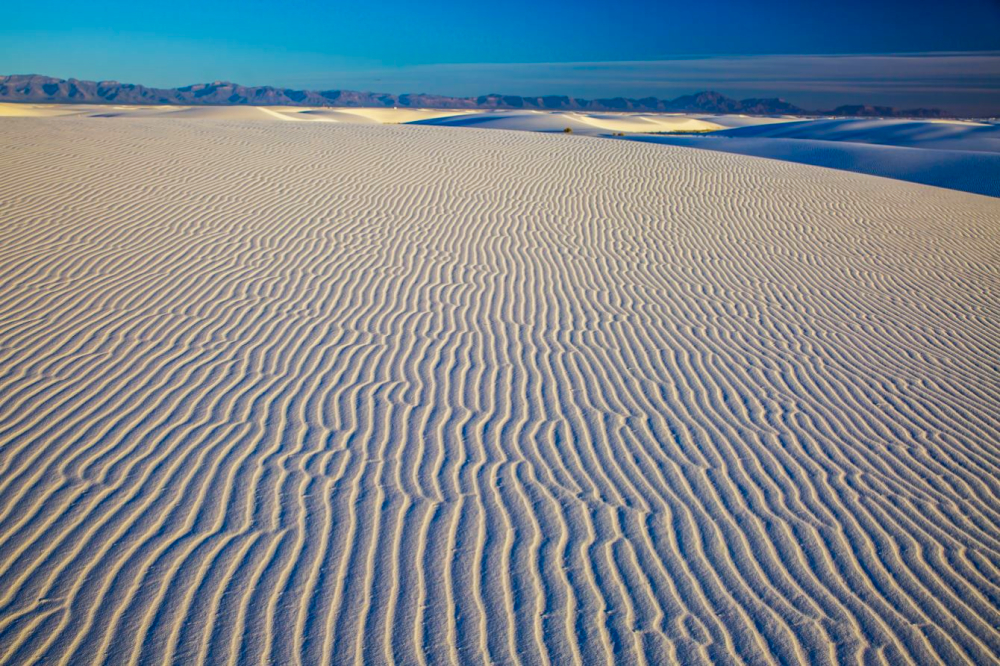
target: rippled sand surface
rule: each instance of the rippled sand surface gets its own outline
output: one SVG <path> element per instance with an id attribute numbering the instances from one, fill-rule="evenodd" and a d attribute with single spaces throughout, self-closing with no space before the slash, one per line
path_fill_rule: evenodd
<path id="1" fill-rule="evenodd" d="M 855 663 L 996 663 L 1000 646 L 1000 200 L 850 173 L 710 151 L 572 136 L 435 127 L 198 118 L 5 118 L 0 124 L 0 641 L 1 663 Z"/>

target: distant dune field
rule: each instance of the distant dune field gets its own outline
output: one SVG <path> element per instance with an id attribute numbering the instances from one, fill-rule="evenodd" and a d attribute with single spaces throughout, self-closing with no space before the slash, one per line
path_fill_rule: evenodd
<path id="1" fill-rule="evenodd" d="M 1000 199 L 821 168 L 712 151 L 555 134 L 331 122 L 278 122 L 256 109 L 229 117 L 6 117 L 0 124 L 0 663 L 549 664 L 998 663 L 1000 635 Z"/>
<path id="2" fill-rule="evenodd" d="M 886 177 L 996 197 L 1000 197 L 1000 122 L 980 122 L 876 119 L 812 119 L 791 122 L 749 125 L 698 136 L 658 136 L 634 137 L 639 140 L 777 159 Z"/>

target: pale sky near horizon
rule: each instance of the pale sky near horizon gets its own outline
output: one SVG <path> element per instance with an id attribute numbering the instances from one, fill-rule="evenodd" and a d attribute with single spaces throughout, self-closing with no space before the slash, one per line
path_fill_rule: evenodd
<path id="1" fill-rule="evenodd" d="M 396 0 L 375 3 L 302 1 L 295 3 L 178 0 L 172 4 L 109 0 L 80 3 L 52 0 L 46 3 L 20 3 L 8 9 L 0 28 L 0 74 L 31 73 L 99 80 L 107 78 L 165 88 L 210 80 L 319 89 L 337 88 L 464 95 L 498 92 L 512 94 L 564 94 L 586 97 L 671 97 L 710 88 L 736 97 L 779 96 L 811 109 L 848 103 L 935 106 L 963 113 L 1000 113 L 1000 0 L 967 0 L 959 6 L 924 0 L 844 0 L 828 3 L 718 0 L 675 2 L 577 0 L 572 3 L 527 1 L 418 3 Z"/>

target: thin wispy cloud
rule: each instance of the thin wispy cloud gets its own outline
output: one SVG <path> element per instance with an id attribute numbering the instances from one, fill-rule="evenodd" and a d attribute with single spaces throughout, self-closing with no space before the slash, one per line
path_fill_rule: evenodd
<path id="1" fill-rule="evenodd" d="M 739 96 L 781 96 L 805 107 L 820 108 L 858 102 L 899 106 L 937 106 L 959 113 L 1000 113 L 1000 51 L 968 53 L 918 53 L 854 55 L 794 55 L 685 57 L 651 61 L 536 63 L 495 64 L 491 63 L 419 65 L 404 67 L 348 68 L 296 77 L 282 83 L 307 87 L 351 87 L 398 92 L 422 92 L 459 95 L 470 95 L 497 92 L 528 95 L 563 94 L 586 97 L 632 96 L 671 96 L 709 89 Z"/>

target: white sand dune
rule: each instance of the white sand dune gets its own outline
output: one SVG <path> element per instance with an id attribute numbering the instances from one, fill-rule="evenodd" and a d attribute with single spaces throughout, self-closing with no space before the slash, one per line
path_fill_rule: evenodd
<path id="1" fill-rule="evenodd" d="M 819 140 L 884 145 L 915 148 L 970 151 L 1000 153 L 1000 124 L 986 122 L 880 119 L 869 120 L 857 119 L 813 119 L 779 124 L 756 124 L 751 126 L 729 129 L 715 135 L 740 138 L 770 138 Z"/>
<path id="2" fill-rule="evenodd" d="M 283 113 L 285 107 L 224 106 L 192 106 L 190 107 L 164 107 L 162 114 L 157 114 L 156 118 L 169 118 L 195 120 L 239 121 L 255 121 L 271 119 L 286 120 L 284 119 L 296 120 L 291 115 Z M 140 112 L 130 113 L 128 117 L 149 117 Z"/>
<path id="3" fill-rule="evenodd" d="M 568 112 L 508 111 L 481 111 L 459 116 L 436 118 L 414 123 L 440 126 L 558 133 L 569 127 L 574 133 L 595 136 L 609 136 L 622 132 L 635 140 L 741 154 L 851 171 L 990 196 L 1000 196 L 1000 125 L 988 123 L 894 120 L 768 118 L 739 116 L 692 116 L 661 114 L 592 114 Z M 694 136 L 661 134 L 675 132 L 696 132 L 705 134 Z"/>
<path id="4" fill-rule="evenodd" d="M 264 119 L 292 120 L 301 119 L 296 114 L 307 110 L 295 107 L 223 106 L 136 105 L 99 105 L 89 104 L 67 105 L 52 104 L 48 105 L 36 105 L 0 103 L 0 117 L 35 117 L 78 116 L 90 118 L 174 118 L 234 121 L 259 120 Z M 302 120 L 316 120 L 303 115 Z"/>
<path id="5" fill-rule="evenodd" d="M 996 663 L 1000 647 L 1000 200 L 907 183 L 725 153 L 575 136 L 278 120 L 259 112 L 257 121 L 185 119 L 4 118 L 0 129 L 0 663 L 816 663 Z"/>
<path id="6" fill-rule="evenodd" d="M 569 113 L 565 116 L 576 119 L 589 126 L 614 132 L 672 132 L 676 131 L 703 132 L 724 129 L 723 125 L 686 116 L 662 114 L 599 114 Z"/>
<path id="7" fill-rule="evenodd" d="M 125 117 L 182 116 L 226 120 L 255 120 L 260 112 L 280 120 L 334 120 L 338 122 L 380 124 L 422 124 L 530 131 L 563 131 L 567 126 L 583 134 L 636 133 L 691 131 L 704 132 L 752 125 L 791 122 L 795 118 L 771 118 L 734 115 L 724 116 L 642 113 L 593 113 L 562 111 L 534 111 L 454 109 L 385 108 L 246 106 L 134 106 L 84 105 L 35 105 L 0 103 L 0 116 L 42 117 L 68 115 L 82 115 L 94 117 Z"/>
<path id="8" fill-rule="evenodd" d="M 539 132 L 561 132 L 567 128 L 582 133 L 597 130 L 593 126 L 584 122 L 573 114 L 558 112 L 524 111 L 483 111 L 467 115 L 417 121 L 411 124 L 484 129 L 492 129 Z"/>
<path id="9" fill-rule="evenodd" d="M 356 124 L 402 124 L 426 120 L 459 116 L 474 111 L 400 108 L 367 108 L 329 107 L 318 108 L 296 107 L 255 107 L 275 118 L 286 120 L 346 122 Z"/>
<path id="10" fill-rule="evenodd" d="M 314 116 L 333 119 L 340 123 L 357 124 L 380 124 L 377 120 L 371 119 L 355 113 L 349 113 L 333 108 L 309 108 L 299 111 L 304 116 Z"/>
<path id="11" fill-rule="evenodd" d="M 984 122 L 899 120 L 821 119 L 775 124 L 762 124 L 719 131 L 704 137 L 673 137 L 639 138 L 673 145 L 708 149 L 853 171 L 992 196 L 1000 197 L 1000 124 Z"/>
<path id="12" fill-rule="evenodd" d="M 54 117 L 66 115 L 71 115 L 76 113 L 74 107 L 59 105 L 42 105 L 0 102 L 0 118 L 5 117 Z"/>
<path id="13" fill-rule="evenodd" d="M 300 109 L 293 107 L 265 107 L 254 107 L 254 109 L 262 112 L 274 118 L 281 120 L 304 122 L 340 122 L 339 118 L 331 114 L 324 114 L 314 113 L 312 109 Z M 260 118 L 252 118 L 256 121 Z"/>
<path id="14" fill-rule="evenodd" d="M 372 122 L 387 124 L 397 124 L 453 117 L 458 117 L 477 112 L 473 110 L 400 108 L 345 108 L 336 108 L 337 114 L 350 114 Z"/>
<path id="15" fill-rule="evenodd" d="M 497 129 L 542 132 L 560 132 L 568 128 L 578 133 L 589 134 L 606 134 L 616 132 L 641 133 L 675 131 L 709 131 L 723 129 L 724 125 L 714 123 L 704 119 L 674 114 L 631 114 L 531 111 L 501 111 L 478 111 L 456 116 L 445 116 L 417 121 L 412 124 L 420 124 L 455 127 L 474 127 L 480 129 Z"/>
<path id="16" fill-rule="evenodd" d="M 790 116 L 771 117 L 767 116 L 751 116 L 739 114 L 729 114 L 727 115 L 714 115 L 690 116 L 698 119 L 715 124 L 728 129 L 753 126 L 781 124 L 801 121 L 801 118 Z"/>
<path id="17" fill-rule="evenodd" d="M 704 136 L 663 136 L 629 137 L 640 141 L 740 154 L 850 171 L 995 197 L 1000 197 L 1000 154 L 994 152 L 885 145 L 865 142 L 760 136 L 744 137 L 731 135 L 726 131 Z"/>

